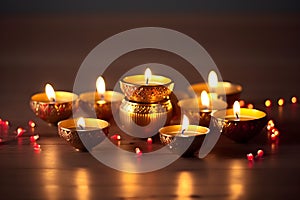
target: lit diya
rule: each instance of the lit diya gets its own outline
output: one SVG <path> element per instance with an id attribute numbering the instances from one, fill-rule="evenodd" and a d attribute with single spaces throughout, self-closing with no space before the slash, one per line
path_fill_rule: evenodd
<path id="1" fill-rule="evenodd" d="M 49 84 L 46 84 L 45 89 L 45 93 L 38 93 L 31 96 L 30 102 L 30 106 L 35 115 L 47 122 L 55 125 L 60 121 L 69 118 L 72 114 L 72 106 L 75 105 L 76 101 L 79 97 L 75 94 L 70 92 L 62 91 L 54 91 L 53 87 Z"/>
<path id="2" fill-rule="evenodd" d="M 205 136 L 209 133 L 210 129 L 206 127 L 194 125 L 189 125 L 189 120 L 187 116 L 183 115 L 182 125 L 174 125 L 166 126 L 160 129 L 159 130 L 160 141 L 165 145 L 167 145 L 171 151 L 178 155 L 180 155 L 184 157 L 196 156 L 200 149 L 204 140 Z"/>
<path id="3" fill-rule="evenodd" d="M 105 139 L 109 132 L 109 128 L 110 124 L 106 121 L 98 119 L 90 118 L 85 118 L 79 117 L 81 118 L 73 119 L 69 119 L 61 121 L 58 124 L 58 134 L 72 146 L 76 149 L 81 151 L 85 151 L 90 150 Z"/>
<path id="4" fill-rule="evenodd" d="M 189 89 L 190 90 L 194 91 L 197 95 L 200 95 L 203 90 L 204 90 L 210 93 L 212 97 L 217 98 L 225 99 L 226 97 L 226 103 L 227 101 L 228 105 L 233 105 L 234 101 L 240 98 L 240 95 L 242 91 L 242 86 L 237 84 L 234 84 L 230 82 L 219 82 L 218 79 L 217 75 L 215 71 L 211 71 L 208 76 L 208 84 L 206 83 L 199 83 L 191 85 Z"/>
<path id="5" fill-rule="evenodd" d="M 90 112 L 95 112 L 98 119 L 101 119 L 110 120 L 118 109 L 124 96 L 123 94 L 113 91 L 106 91 L 105 82 L 102 76 L 99 76 L 96 82 L 96 88 L 97 92 L 88 92 L 80 94 L 79 98 L 80 100 L 80 105 L 85 111 Z"/>
<path id="6" fill-rule="evenodd" d="M 120 87 L 122 91 L 125 95 L 128 100 L 130 101 L 148 103 L 154 103 L 158 102 L 163 101 L 169 98 L 169 96 L 173 90 L 174 84 L 172 80 L 166 77 L 157 75 L 152 75 L 151 71 L 148 67 L 145 71 L 144 75 L 136 75 L 124 77 L 120 82 Z"/>
<path id="7" fill-rule="evenodd" d="M 235 101 L 233 108 L 219 111 L 212 113 L 213 118 L 216 119 L 217 123 L 222 131 L 222 133 L 231 139 L 239 143 L 243 143 L 247 142 L 259 133 L 260 133 L 263 128 L 266 124 L 267 120 L 267 116 L 265 112 L 255 109 L 244 108 L 240 108 L 240 105 L 238 101 Z"/>
<path id="8" fill-rule="evenodd" d="M 178 103 L 178 105 L 183 113 L 188 116 L 189 120 L 194 122 L 195 123 L 199 122 L 199 125 L 202 126 L 209 127 L 211 118 L 211 113 L 216 111 L 218 110 L 222 110 L 227 108 L 227 103 L 224 101 L 220 99 L 215 98 L 211 98 L 205 90 L 204 89 L 201 93 L 201 97 L 199 98 L 192 98 L 180 100 Z"/>

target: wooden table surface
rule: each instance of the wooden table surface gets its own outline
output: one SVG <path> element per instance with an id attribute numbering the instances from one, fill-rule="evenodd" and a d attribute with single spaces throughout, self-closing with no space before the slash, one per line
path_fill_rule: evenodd
<path id="1" fill-rule="evenodd" d="M 289 98 L 294 95 L 299 95 L 300 80 L 298 74 L 300 60 L 298 55 L 300 44 L 299 40 L 300 26 L 299 15 L 202 15 L 198 14 L 166 15 L 100 15 L 61 15 L 1 16 L 0 51 L 0 118 L 10 122 L 9 136 L 14 136 L 17 127 L 21 126 L 29 130 L 21 137 L 5 143 L 6 135 L 1 131 L 3 141 L 0 145 L 0 189 L 1 199 L 216 199 L 298 199 L 300 180 L 299 167 L 300 137 L 298 128 L 300 104 L 291 105 Z M 204 46 L 217 64 L 224 79 L 242 84 L 244 88 L 242 98 L 256 107 L 267 112 L 269 118 L 274 120 L 280 132 L 279 143 L 273 143 L 267 140 L 267 131 L 263 132 L 247 144 L 237 144 L 222 135 L 213 150 L 205 159 L 193 158 L 180 158 L 165 168 L 153 172 L 138 174 L 121 172 L 110 168 L 100 162 L 87 152 L 77 152 L 57 135 L 57 127 L 51 127 L 33 115 L 29 107 L 29 99 L 32 94 L 43 90 L 44 84 L 51 81 L 57 89 L 72 90 L 74 80 L 81 63 L 87 54 L 99 43 L 110 36 L 122 31 L 143 26 L 154 26 L 171 28 L 187 34 Z M 111 79 L 107 87 L 112 88 L 119 76 L 131 67 L 146 62 L 160 62 L 171 66 L 190 77 L 191 82 L 198 82 L 198 77 L 185 70 L 186 61 L 170 54 L 151 50 L 123 56 L 112 64 L 111 68 L 122 66 L 119 70 L 107 71 L 105 75 Z M 27 124 L 31 118 L 38 124 L 34 131 L 40 135 L 38 142 L 41 146 L 41 151 L 35 151 L 28 137 L 32 133 Z M 125 137 L 121 142 L 122 147 L 133 151 L 136 146 L 148 148 L 144 140 L 131 140 Z M 259 149 L 263 149 L 265 153 L 264 158 L 249 164 L 246 158 L 247 153 L 255 153 Z M 112 121 L 110 135 L 117 133 L 124 134 Z M 263 104 L 266 98 L 270 98 L 274 104 L 270 109 L 266 109 Z M 286 104 L 282 107 L 276 106 L 276 100 L 281 97 L 285 98 Z"/>

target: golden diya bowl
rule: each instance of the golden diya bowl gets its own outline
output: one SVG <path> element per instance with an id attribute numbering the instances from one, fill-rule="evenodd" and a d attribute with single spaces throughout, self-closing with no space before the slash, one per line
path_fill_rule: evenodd
<path id="1" fill-rule="evenodd" d="M 60 91 L 56 91 L 55 93 L 56 97 L 56 101 L 49 101 L 48 97 L 47 97 L 46 93 L 39 93 L 32 95 L 30 101 L 30 106 L 35 115 L 39 117 L 41 119 L 47 122 L 52 124 L 57 125 L 57 122 L 69 118 L 72 114 L 72 106 L 77 104 L 76 103 L 78 96 L 75 94 L 70 92 Z"/>
<path id="2" fill-rule="evenodd" d="M 221 133 L 225 135 L 229 138 L 238 143 L 246 143 L 260 133 L 267 122 L 267 116 L 265 112 L 256 109 L 240 108 L 240 115 L 238 119 L 234 114 L 233 109 L 229 109 L 212 113 L 212 116 L 217 123 L 216 124 L 220 127 Z"/>
<path id="3" fill-rule="evenodd" d="M 108 122 L 103 120 L 91 118 L 84 118 L 85 123 L 85 127 L 83 128 L 77 127 L 76 123 L 78 119 L 69 119 L 61 121 L 58 124 L 58 132 L 59 136 L 69 143 L 71 146 L 80 151 L 85 151 L 90 150 L 95 146 L 102 142 L 108 134 L 110 125 Z"/>
<path id="4" fill-rule="evenodd" d="M 166 126 L 160 129 L 159 130 L 159 135 L 161 143 L 168 146 L 169 149 L 174 153 L 181 156 L 186 157 L 196 156 L 200 149 L 202 145 L 206 135 L 209 133 L 210 129 L 206 127 L 194 125 L 189 125 L 185 132 L 181 134 L 181 130 L 182 126 L 180 125 L 172 125 L 170 126 Z"/>
<path id="5" fill-rule="evenodd" d="M 218 86 L 213 89 L 209 89 L 209 87 L 207 83 L 199 83 L 191 85 L 189 88 L 190 91 L 194 91 L 198 97 L 198 95 L 200 95 L 203 90 L 204 90 L 211 93 L 216 93 L 218 98 L 226 100 L 227 104 L 231 107 L 235 101 L 239 99 L 243 89 L 241 85 L 228 82 L 218 82 Z"/>
<path id="6" fill-rule="evenodd" d="M 113 91 L 105 91 L 104 95 L 103 93 L 103 96 L 102 100 L 97 92 L 88 92 L 80 94 L 79 99 L 79 105 L 84 111 L 89 112 L 95 112 L 98 119 L 110 120 L 113 116 L 119 109 L 121 103 L 124 98 L 124 95 L 120 93 Z"/>
<path id="7" fill-rule="evenodd" d="M 119 113 L 120 121 L 123 126 L 125 131 L 129 134 L 133 136 L 141 138 L 145 138 L 150 137 L 158 133 L 158 129 L 169 123 L 172 117 L 172 113 L 173 109 L 170 100 L 166 100 L 158 103 L 142 103 L 132 102 L 124 99 L 121 104 Z"/>
<path id="8" fill-rule="evenodd" d="M 187 116 L 192 123 L 197 123 L 201 126 L 209 127 L 211 119 L 211 113 L 216 111 L 219 110 L 223 110 L 227 108 L 227 103 L 224 101 L 220 99 L 212 99 L 208 107 L 203 105 L 201 100 L 199 99 L 201 98 L 189 98 L 187 99 L 183 99 L 178 102 L 178 105 L 183 113 Z"/>
<path id="9" fill-rule="evenodd" d="M 130 76 L 123 78 L 120 82 L 120 87 L 122 91 L 125 95 L 128 100 L 138 102 L 149 103 L 153 103 L 157 102 L 162 101 L 168 98 L 172 91 L 174 86 L 174 84 L 171 79 L 168 78 L 163 76 L 153 75 L 152 75 L 151 79 L 147 85 L 145 82 L 145 76 L 143 75 L 133 75 L 135 76 Z"/>

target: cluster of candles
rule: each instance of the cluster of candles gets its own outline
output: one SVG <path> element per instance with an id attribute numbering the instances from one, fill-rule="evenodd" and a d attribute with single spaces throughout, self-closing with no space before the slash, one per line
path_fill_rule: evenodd
<path id="1" fill-rule="evenodd" d="M 152 117 L 160 111 L 153 110 L 153 104 L 164 102 L 165 110 L 157 116 L 161 116 L 165 113 L 169 116 L 171 104 L 167 101 L 174 85 L 171 79 L 161 76 L 152 75 L 151 70 L 147 69 L 144 75 L 137 75 L 124 78 L 120 83 L 121 88 L 125 95 L 112 91 L 106 91 L 104 79 L 100 76 L 96 82 L 96 86 L 97 92 L 91 92 L 80 94 L 79 97 L 73 93 L 62 91 L 55 91 L 51 85 L 47 84 L 45 88 L 45 93 L 39 93 L 32 96 L 30 104 L 32 109 L 37 116 L 49 123 L 58 124 L 59 132 L 60 136 L 67 137 L 70 141 L 70 136 L 78 131 L 90 133 L 92 129 L 106 129 L 110 124 L 105 122 L 112 117 L 112 106 L 118 107 L 126 98 L 125 105 L 129 108 L 134 101 L 134 107 L 142 105 L 144 111 L 150 108 L 149 113 L 133 113 L 135 118 L 142 118 L 143 123 Z M 238 142 L 245 142 L 251 138 L 240 137 L 246 134 L 240 132 L 253 132 L 253 123 L 259 124 L 267 116 L 264 112 L 251 108 L 240 108 L 239 102 L 234 100 L 238 99 L 243 88 L 239 85 L 228 82 L 219 82 L 217 75 L 213 70 L 208 74 L 208 85 L 203 83 L 192 85 L 190 89 L 194 91 L 197 95 L 200 93 L 201 99 L 198 98 L 184 99 L 178 102 L 178 106 L 183 110 L 185 116 L 182 125 L 174 125 L 162 127 L 155 127 L 160 134 L 162 143 L 169 144 L 170 139 L 176 137 L 183 137 L 183 138 L 200 136 L 203 137 L 210 131 L 208 127 L 212 117 L 219 122 L 225 135 Z M 85 127 L 85 123 L 79 124 L 87 120 L 83 118 L 75 119 L 68 119 L 72 114 L 72 106 L 78 106 L 78 102 L 89 106 L 96 111 L 98 119 L 88 119 L 94 123 L 88 123 L 94 127 Z M 189 118 L 193 119 L 198 118 L 198 125 L 190 125 Z M 113 139 L 121 140 L 119 136 L 112 136 Z M 228 105 L 232 107 L 232 102 L 235 102 L 232 108 L 227 109 Z M 157 122 L 162 121 L 158 118 Z M 226 103 L 222 98 L 227 100 Z M 235 124 L 234 128 L 231 124 Z M 144 108 L 147 104 L 147 109 Z M 61 122 L 68 120 L 68 122 Z"/>
<path id="2" fill-rule="evenodd" d="M 169 96 L 173 90 L 174 84 L 168 77 L 152 75 L 151 69 L 146 69 L 145 74 L 125 77 L 120 81 L 120 86 L 123 94 L 113 91 L 106 91 L 104 79 L 100 76 L 96 81 L 96 92 L 89 92 L 83 93 L 78 96 L 73 93 L 62 91 L 55 91 L 51 85 L 47 84 L 45 88 L 45 93 L 39 93 L 32 96 L 30 103 L 33 112 L 39 117 L 49 123 L 58 125 L 59 134 L 74 146 L 75 144 L 71 142 L 73 136 L 79 133 L 91 134 L 96 130 L 103 130 L 108 129 L 109 125 L 108 121 L 113 117 L 113 110 L 119 110 L 121 119 L 123 119 L 125 126 L 131 127 L 134 123 L 144 125 L 151 121 L 159 125 L 153 127 L 158 132 L 162 143 L 168 145 L 174 149 L 174 137 L 177 141 L 201 137 L 201 141 L 211 130 L 209 129 L 212 119 L 223 134 L 237 142 L 246 142 L 255 136 L 266 125 L 266 113 L 254 108 L 253 104 L 249 104 L 245 108 L 245 101 L 239 100 L 242 90 L 242 86 L 228 82 L 219 82 L 217 74 L 212 70 L 208 75 L 208 83 L 200 83 L 192 85 L 189 90 L 195 92 L 197 98 L 182 99 L 177 104 L 181 109 L 183 116 L 181 124 L 175 125 L 169 125 L 169 115 L 173 106 L 170 102 Z M 97 118 L 87 118 L 67 119 L 72 116 L 73 106 L 81 106 L 96 111 Z M 273 127 L 272 129 L 268 130 L 272 133 L 271 138 L 279 135 L 279 131 Z M 109 138 L 113 140 L 120 141 L 121 137 L 118 133 Z M 161 116 L 166 117 L 168 121 L 164 124 L 159 124 L 162 120 Z M 140 155 L 142 151 L 137 147 L 135 150 L 136 154 Z M 264 102 L 267 107 L 271 106 L 271 100 Z M 152 138 L 148 136 L 147 143 L 152 145 Z M 278 103 L 281 107 L 285 102 L 281 98 Z M 75 146 L 80 150 L 84 149 L 84 145 Z M 297 103 L 297 97 L 291 99 L 292 103 Z M 200 148 L 202 142 L 198 142 L 196 150 Z M 158 107 L 164 109 L 156 110 Z M 104 134 L 108 135 L 108 131 Z"/>

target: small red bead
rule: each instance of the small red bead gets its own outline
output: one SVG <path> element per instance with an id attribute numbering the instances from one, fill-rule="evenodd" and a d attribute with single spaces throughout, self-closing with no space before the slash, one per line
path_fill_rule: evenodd
<path id="1" fill-rule="evenodd" d="M 135 149 L 135 153 L 139 156 L 143 155 L 142 154 L 142 151 L 137 147 Z"/>
<path id="2" fill-rule="evenodd" d="M 254 157 L 252 153 L 248 153 L 250 154 L 247 154 L 247 157 L 248 161 L 253 161 L 254 159 Z"/>
<path id="3" fill-rule="evenodd" d="M 150 136 L 147 140 L 148 145 L 149 144 L 152 144 L 152 138 Z"/>
<path id="4" fill-rule="evenodd" d="M 257 151 L 257 155 L 260 159 L 264 154 L 263 150 L 259 150 Z"/>
<path id="5" fill-rule="evenodd" d="M 23 135 L 25 131 L 26 130 L 20 127 L 19 128 L 18 127 L 16 131 L 17 133 L 17 137 L 19 137 Z"/>
<path id="6" fill-rule="evenodd" d="M 29 127 L 34 128 L 36 125 L 34 121 L 30 120 L 28 123 Z"/>

